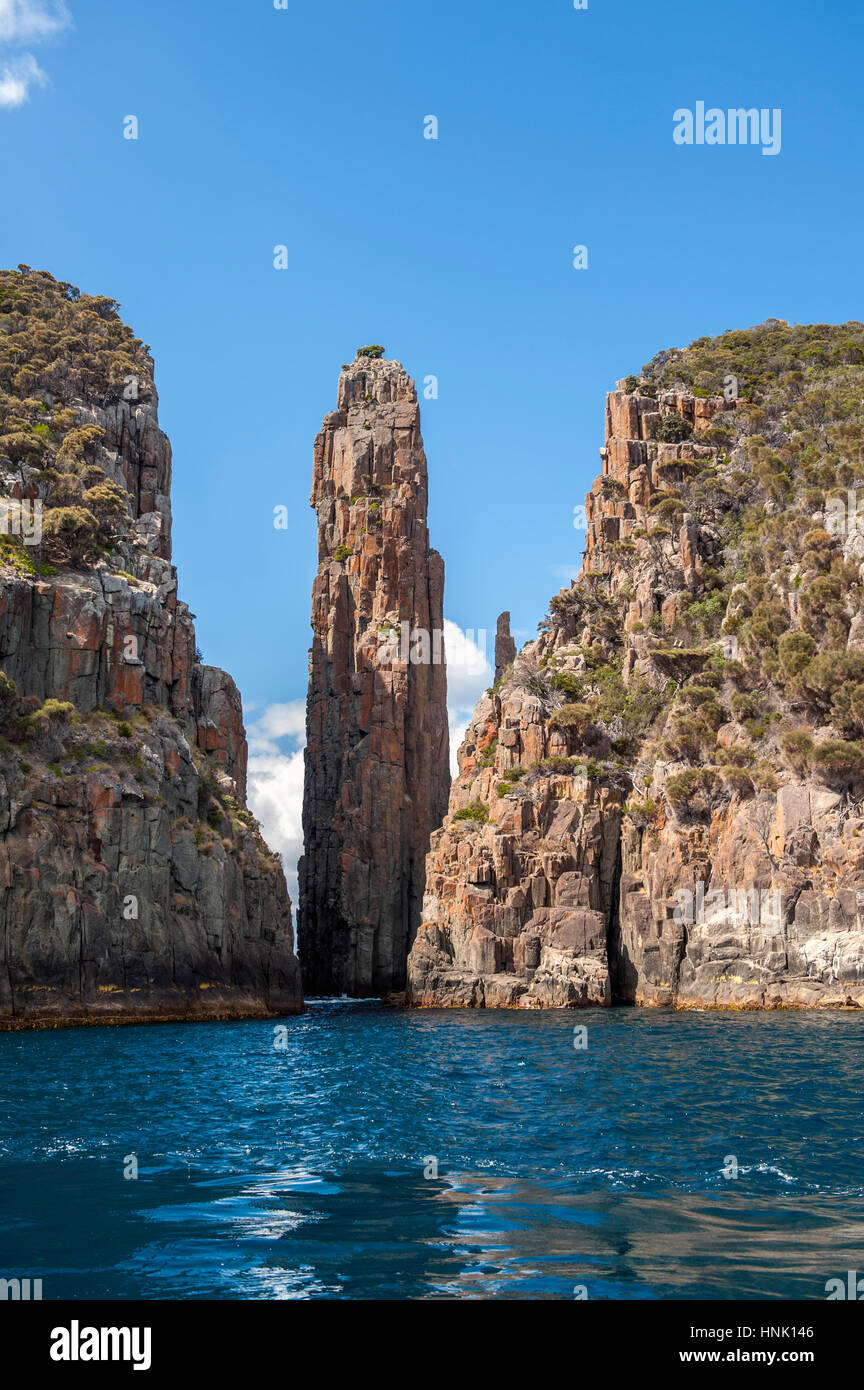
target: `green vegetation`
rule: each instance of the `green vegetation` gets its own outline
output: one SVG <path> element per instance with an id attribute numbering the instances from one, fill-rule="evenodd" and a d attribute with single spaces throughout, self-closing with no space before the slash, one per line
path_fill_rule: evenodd
<path id="1" fill-rule="evenodd" d="M 693 427 L 691 423 L 679 415 L 674 413 L 663 415 L 657 430 L 657 439 L 662 442 L 680 442 L 689 438 L 693 432 Z"/>
<path id="2" fill-rule="evenodd" d="M 732 696 L 730 702 L 730 708 L 736 719 L 740 721 L 758 718 L 761 711 L 761 703 L 754 694 L 743 692 L 739 692 Z"/>
<path id="3" fill-rule="evenodd" d="M 568 703 L 553 711 L 547 722 L 551 728 L 567 728 L 572 727 L 583 731 L 592 720 L 592 706 L 587 703 Z"/>
<path id="4" fill-rule="evenodd" d="M 553 674 L 549 683 L 552 689 L 560 691 L 567 696 L 569 701 L 578 701 L 583 691 L 582 683 L 575 674 L 569 671 L 558 671 Z"/>
<path id="5" fill-rule="evenodd" d="M 67 701 L 59 701 L 54 698 L 47 698 L 42 705 L 31 714 L 27 716 L 33 726 L 56 720 L 67 723 L 76 713 L 74 704 Z"/>
<path id="6" fill-rule="evenodd" d="M 780 740 L 780 747 L 788 764 L 798 776 L 804 776 L 812 765 L 814 742 L 808 729 L 784 732 Z"/>
<path id="7" fill-rule="evenodd" d="M 497 794 L 499 798 L 509 794 L 513 791 L 514 787 L 526 774 L 526 769 L 520 766 L 509 769 L 503 773 L 497 787 Z"/>
<path id="8" fill-rule="evenodd" d="M 666 782 L 665 789 L 667 798 L 676 809 L 694 815 L 704 815 L 710 812 L 717 789 L 719 778 L 715 770 L 711 768 L 699 768 L 687 770 L 669 777 Z"/>
<path id="9" fill-rule="evenodd" d="M 495 765 L 498 740 L 496 736 L 490 743 L 477 757 L 477 767 L 489 768 Z"/>
<path id="10" fill-rule="evenodd" d="M 116 302 L 101 296 L 82 295 L 76 287 L 23 265 L 15 271 L 0 271 L 0 310 L 5 328 L 0 337 L 0 470 L 15 477 L 19 490 L 29 499 L 43 502 L 42 543 L 35 556 L 12 537 L 4 537 L 1 558 L 24 574 L 54 573 L 43 562 L 87 565 L 112 552 L 128 529 L 129 513 L 127 491 L 109 478 L 99 460 L 103 431 L 97 424 L 81 423 L 77 402 L 83 398 L 107 406 L 121 399 L 130 381 L 135 382 L 136 400 L 148 400 L 152 391 L 152 365 L 148 350 L 119 319 Z"/>
<path id="11" fill-rule="evenodd" d="M 685 350 L 667 350 L 659 353 L 644 367 L 644 374 L 657 389 L 699 385 L 710 395 L 722 395 L 729 377 L 736 377 L 739 399 L 756 402 L 770 395 L 778 384 L 791 374 L 800 373 L 799 383 L 805 384 L 807 372 L 829 375 L 832 369 L 864 365 L 864 324 L 853 322 L 839 326 L 819 325 L 791 325 L 779 319 L 769 319 L 763 324 L 744 330 L 729 331 L 713 339 L 705 337 L 696 340 Z"/>
<path id="12" fill-rule="evenodd" d="M 817 645 L 813 637 L 802 631 L 788 631 L 781 636 L 778 645 L 778 655 L 782 674 L 789 680 L 796 678 L 806 669 L 817 649 Z"/>
<path id="13" fill-rule="evenodd" d="M 19 575 L 36 578 L 52 577 L 57 574 L 57 567 L 39 560 L 32 547 L 26 547 L 19 536 L 0 534 L 0 564 L 10 565 Z"/>
<path id="14" fill-rule="evenodd" d="M 356 357 L 365 357 L 379 359 L 383 357 L 384 353 L 384 347 L 377 344 L 371 344 L 357 349 Z"/>
<path id="15" fill-rule="evenodd" d="M 600 765 L 595 761 L 591 759 L 584 760 L 573 757 L 557 757 L 553 756 L 530 764 L 527 772 L 532 773 L 589 776 L 596 776 L 601 770 Z"/>
<path id="16" fill-rule="evenodd" d="M 453 821 L 466 821 L 478 824 L 485 824 L 489 818 L 488 808 L 479 798 L 475 798 L 465 807 L 453 814 Z"/>
<path id="17" fill-rule="evenodd" d="M 609 768 L 614 754 L 639 761 L 642 784 L 657 757 L 690 765 L 667 779 L 666 797 L 680 815 L 706 817 L 731 796 L 750 796 L 777 786 L 776 769 L 850 788 L 864 772 L 864 594 L 858 553 L 844 556 L 846 535 L 859 527 L 864 495 L 864 324 L 793 326 L 772 319 L 752 329 L 698 340 L 688 348 L 661 353 L 624 387 L 642 394 L 669 391 L 720 400 L 721 410 L 692 427 L 682 414 L 663 413 L 657 438 L 693 441 L 692 457 L 655 462 L 651 490 L 635 504 L 619 476 L 604 475 L 598 488 L 606 517 L 600 549 L 589 553 L 579 581 L 553 598 L 542 629 L 555 639 L 536 669 L 520 677 L 520 683 L 543 701 L 546 724 L 566 740 L 568 753 L 587 754 Z M 732 748 L 717 745 L 721 727 L 736 722 Z M 693 519 L 685 536 L 680 530 L 684 514 Z"/>

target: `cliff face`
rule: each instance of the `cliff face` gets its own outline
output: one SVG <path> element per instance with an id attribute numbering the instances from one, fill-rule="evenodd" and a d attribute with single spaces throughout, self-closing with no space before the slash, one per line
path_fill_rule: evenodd
<path id="1" fill-rule="evenodd" d="M 462 746 L 448 815 L 430 850 L 423 922 L 409 960 L 409 996 L 413 1003 L 540 1007 L 617 1001 L 662 1005 L 768 1007 L 862 1005 L 864 995 L 864 542 L 857 500 L 864 497 L 864 325 L 793 327 L 774 322 L 663 354 L 608 396 L 601 474 L 586 501 L 587 545 L 579 580 L 554 598 L 536 640 L 526 645 L 480 703 Z"/>
<path id="2" fill-rule="evenodd" d="M 409 990 L 412 1003 L 479 1007 L 556 1006 L 611 1003 L 607 930 L 617 886 L 617 861 L 623 789 L 574 776 L 570 765 L 554 753 L 559 741 L 547 738 L 536 697 L 525 686 L 516 686 L 481 701 L 460 752 L 460 775 L 453 787 L 447 821 L 432 837 L 422 924 L 409 959 Z"/>
<path id="3" fill-rule="evenodd" d="M 399 363 L 361 355 L 340 375 L 337 410 L 327 416 L 315 443 L 312 503 L 317 513 L 319 566 L 313 589 L 303 822 L 305 851 L 300 863 L 299 944 L 308 993 L 376 994 L 404 988 L 407 952 L 420 920 L 428 839 L 446 812 L 449 785 L 445 663 L 443 647 L 443 561 L 429 546 L 427 526 L 427 470 L 414 385 Z"/>
<path id="4" fill-rule="evenodd" d="M 230 676 L 197 660 L 193 617 L 177 596 L 177 574 L 170 562 L 170 446 L 159 428 L 151 357 L 118 318 L 115 304 L 25 269 L 0 273 L 0 498 L 4 523 L 0 552 L 0 1025 L 23 1026 L 45 1022 L 234 1016 L 298 1010 L 302 1004 L 287 890 L 280 862 L 267 848 L 245 803 L 246 746 L 239 695 Z"/>

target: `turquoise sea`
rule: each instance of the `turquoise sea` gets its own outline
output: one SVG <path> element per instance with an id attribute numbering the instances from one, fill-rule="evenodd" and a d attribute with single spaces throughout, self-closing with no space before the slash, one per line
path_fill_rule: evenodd
<path id="1" fill-rule="evenodd" d="M 670 1013 L 638 1009 L 550 1012 L 394 1011 L 374 1002 L 312 1001 L 306 1015 L 281 1021 L 91 1028 L 0 1034 L 0 1277 L 42 1278 L 43 1298 L 392 1299 L 825 1299 L 825 1281 L 864 1268 L 864 1018 L 855 1013 Z"/>

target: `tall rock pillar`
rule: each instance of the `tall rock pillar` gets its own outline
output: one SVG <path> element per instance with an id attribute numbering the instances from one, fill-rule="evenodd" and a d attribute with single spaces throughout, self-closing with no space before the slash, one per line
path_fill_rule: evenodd
<path id="1" fill-rule="evenodd" d="M 328 415 L 315 442 L 312 503 L 318 518 L 318 571 L 313 587 L 303 821 L 305 852 L 300 864 L 299 947 L 307 994 L 378 995 L 405 987 L 407 955 L 419 925 L 430 836 L 446 813 L 450 780 L 443 626 L 443 560 L 429 545 L 427 525 L 427 471 L 415 385 L 399 363 L 360 354 L 340 375 L 337 410 Z"/>
<path id="2" fill-rule="evenodd" d="M 495 682 L 502 680 L 508 667 L 512 665 L 516 655 L 516 647 L 510 631 L 510 611 L 505 611 L 500 614 L 497 621 L 495 644 Z"/>

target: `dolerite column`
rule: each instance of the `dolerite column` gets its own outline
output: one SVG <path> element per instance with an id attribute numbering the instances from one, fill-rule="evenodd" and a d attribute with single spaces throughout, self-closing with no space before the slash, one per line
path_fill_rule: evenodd
<path id="1" fill-rule="evenodd" d="M 405 987 L 407 955 L 419 925 L 430 835 L 446 813 L 450 780 L 443 630 L 443 560 L 429 545 L 427 525 L 427 471 L 415 385 L 399 363 L 361 354 L 340 374 L 337 410 L 326 417 L 315 443 L 312 503 L 317 515 L 319 564 L 312 595 L 312 641 L 308 698 L 298 940 L 306 994 L 382 995 Z"/>

